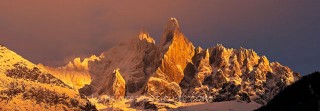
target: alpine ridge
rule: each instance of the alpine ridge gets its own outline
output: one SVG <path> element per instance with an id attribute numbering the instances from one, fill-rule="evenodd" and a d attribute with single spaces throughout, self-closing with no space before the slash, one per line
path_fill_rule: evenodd
<path id="1" fill-rule="evenodd" d="M 66 66 L 60 67 L 53 67 L 45 66 L 42 64 L 38 64 L 37 66 L 41 68 L 46 70 L 54 76 L 60 79 L 65 83 L 77 90 L 87 84 L 89 84 L 91 83 L 91 79 L 90 74 L 88 71 L 89 70 L 88 66 L 89 62 L 95 61 L 100 59 L 94 55 L 92 57 L 86 58 L 85 58 L 82 62 L 80 58 L 76 58 L 72 61 L 69 62 Z"/>

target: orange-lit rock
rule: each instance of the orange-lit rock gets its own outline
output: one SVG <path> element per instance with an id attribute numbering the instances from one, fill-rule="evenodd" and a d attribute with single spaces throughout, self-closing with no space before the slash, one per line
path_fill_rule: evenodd
<path id="1" fill-rule="evenodd" d="M 110 81 L 114 82 L 112 84 L 112 88 L 109 89 L 111 89 L 109 93 L 109 95 L 110 95 L 117 99 L 121 99 L 124 98 L 126 91 L 125 89 L 126 85 L 125 81 L 121 75 L 119 71 L 121 69 L 116 69 L 115 71 L 114 69 L 112 80 Z"/>
<path id="2" fill-rule="evenodd" d="M 38 64 L 38 66 L 46 70 L 54 76 L 60 79 L 67 84 L 77 90 L 83 87 L 84 85 L 92 83 L 91 82 L 91 77 L 89 71 L 89 62 L 98 61 L 100 60 L 100 58 L 93 55 L 92 57 L 86 58 L 82 61 L 81 62 L 80 58 L 76 58 L 72 61 L 69 62 L 66 66 L 60 67 L 53 67 L 45 66 L 41 64 Z"/>
<path id="3" fill-rule="evenodd" d="M 160 80 L 168 83 L 172 83 L 173 82 L 177 84 L 181 84 L 180 83 L 184 77 L 185 69 L 186 68 L 188 64 L 192 64 L 192 58 L 194 55 L 194 47 L 192 43 L 188 40 L 180 30 L 180 28 L 178 22 L 175 18 L 170 18 L 170 19 L 164 30 L 164 32 L 160 46 L 160 51 L 161 63 L 160 65 L 153 76 L 155 78 L 160 79 Z M 153 89 L 151 86 L 155 86 L 157 85 L 152 85 L 153 83 L 152 81 L 148 81 L 147 89 Z M 159 93 L 171 93 L 169 92 L 162 92 L 167 90 L 156 90 L 158 94 Z M 153 94 L 155 93 L 150 92 L 146 92 L 149 94 Z M 160 87 L 168 87 L 166 86 L 160 85 L 162 86 Z"/>

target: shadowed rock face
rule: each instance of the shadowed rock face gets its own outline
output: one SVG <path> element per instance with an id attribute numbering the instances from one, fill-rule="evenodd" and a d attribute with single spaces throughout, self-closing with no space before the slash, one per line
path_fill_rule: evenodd
<path id="1" fill-rule="evenodd" d="M 87 85 L 85 86 L 81 89 L 78 91 L 86 95 L 95 94 L 93 93 L 98 93 L 100 95 L 107 95 L 115 99 L 123 99 L 125 97 L 126 93 L 126 82 L 120 73 L 120 69 L 118 68 L 114 70 L 112 74 L 108 76 L 110 78 L 106 79 L 109 81 L 104 81 L 104 85 L 103 83 L 104 88 L 98 90 L 100 92 L 94 92 L 98 89 L 93 89 L 96 88 L 91 85 Z"/>
<path id="2" fill-rule="evenodd" d="M 106 90 L 112 88 L 108 86 L 107 81 L 111 81 L 113 70 L 119 68 L 121 71 L 121 75 L 125 81 L 127 86 L 126 90 L 128 96 L 137 94 L 140 95 L 141 93 L 140 91 L 143 89 L 149 76 L 155 71 L 158 64 L 159 64 L 158 60 L 159 52 L 157 47 L 155 44 L 154 40 L 150 37 L 148 33 L 144 32 L 140 32 L 138 36 L 121 43 L 109 50 L 101 54 L 100 59 L 95 61 L 89 62 L 89 72 L 91 76 L 92 80 L 91 84 L 80 90 L 88 95 L 94 94 L 95 95 L 99 95 L 103 94 Z M 85 93 L 89 91 L 91 93 Z"/>
<path id="3" fill-rule="evenodd" d="M 154 97 L 161 97 L 165 96 L 174 97 L 179 97 L 183 96 L 188 98 L 194 96 L 202 96 L 210 98 L 214 101 L 240 100 L 249 101 L 253 100 L 261 104 L 265 103 L 281 90 L 300 78 L 300 74 L 294 72 L 289 68 L 277 62 L 269 62 L 265 56 L 260 56 L 251 49 L 246 49 L 242 48 L 238 49 L 226 48 L 218 43 L 218 45 L 207 49 L 203 49 L 199 47 L 195 48 L 191 42 L 185 37 L 180 28 L 178 22 L 175 18 L 170 18 L 164 30 L 160 45 L 155 45 L 155 41 L 146 32 L 142 32 L 136 37 L 121 43 L 113 48 L 103 53 L 94 61 L 88 61 L 88 70 L 92 82 L 79 90 L 88 95 L 92 94 L 97 95 L 107 94 L 108 89 L 112 88 L 110 84 L 112 84 L 105 81 L 112 81 L 113 73 L 113 69 L 121 68 L 121 75 L 125 81 L 127 95 L 146 95 Z"/>

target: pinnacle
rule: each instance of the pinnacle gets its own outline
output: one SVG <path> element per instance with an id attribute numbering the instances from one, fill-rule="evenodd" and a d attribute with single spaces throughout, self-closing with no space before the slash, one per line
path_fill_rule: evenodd
<path id="1" fill-rule="evenodd" d="M 172 41 L 175 36 L 176 33 L 178 33 L 176 32 L 181 33 L 180 30 L 179 24 L 177 19 L 172 17 L 171 17 L 167 23 L 164 29 L 164 33 L 162 38 L 161 41 L 161 45 L 165 45 L 167 43 Z"/>
<path id="2" fill-rule="evenodd" d="M 141 40 L 145 40 L 150 43 L 155 43 L 154 39 L 148 35 L 150 34 L 144 31 L 141 31 L 139 34 L 139 39 Z"/>
<path id="3" fill-rule="evenodd" d="M 172 17 L 171 17 L 168 22 L 165 29 L 167 31 L 173 31 L 177 29 L 179 29 L 179 27 L 180 27 L 177 19 Z"/>
<path id="4" fill-rule="evenodd" d="M 171 16 L 170 21 L 171 21 L 178 25 L 179 27 L 178 23 L 178 20 L 176 18 L 172 17 Z"/>

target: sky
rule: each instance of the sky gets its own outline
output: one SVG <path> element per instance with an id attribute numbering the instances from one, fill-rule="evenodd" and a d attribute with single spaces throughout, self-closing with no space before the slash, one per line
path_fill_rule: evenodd
<path id="1" fill-rule="evenodd" d="M 320 69 L 320 13 L 320 0 L 196 0 L 162 0 L 160 1 L 150 0 L 63 0 L 0 0 L 0 43 L 34 63 L 42 63 L 46 65 L 57 66 L 65 65 L 65 63 L 75 57 L 87 57 L 93 54 L 98 55 L 114 46 L 122 41 L 135 36 L 142 30 L 148 31 L 158 44 L 165 25 L 170 17 L 174 17 L 178 19 L 182 31 L 189 40 L 193 42 L 195 46 L 200 46 L 206 49 L 220 43 L 229 48 L 238 48 L 242 47 L 255 50 L 260 55 L 265 55 L 271 61 L 277 61 L 304 75 Z"/>

